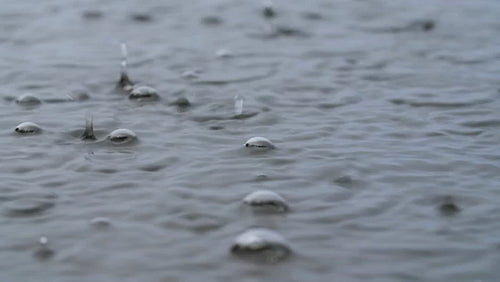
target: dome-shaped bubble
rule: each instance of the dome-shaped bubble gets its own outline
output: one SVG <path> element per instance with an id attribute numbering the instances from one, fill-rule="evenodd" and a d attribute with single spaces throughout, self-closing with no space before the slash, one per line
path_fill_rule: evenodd
<path id="1" fill-rule="evenodd" d="M 113 131 L 112 131 L 108 137 L 109 140 L 114 144 L 124 144 L 129 143 L 136 140 L 137 139 L 137 135 L 132 131 L 128 129 L 117 129 Z"/>
<path id="2" fill-rule="evenodd" d="M 254 228 L 244 232 L 236 237 L 231 247 L 231 252 L 237 255 L 253 257 L 268 262 L 276 262 L 284 259 L 291 253 L 291 249 L 286 239 L 274 231 L 263 228 Z"/>
<path id="3" fill-rule="evenodd" d="M 282 197 L 278 194 L 274 192 L 266 190 L 260 190 L 253 192 L 248 195 L 243 199 L 243 203 L 253 207 L 267 209 L 274 211 L 283 212 L 287 211 L 289 208 L 287 201 Z"/>
<path id="4" fill-rule="evenodd" d="M 271 149 L 275 148 L 274 144 L 268 139 L 263 137 L 254 137 L 252 138 L 251 138 L 244 143 L 245 147 L 256 148 L 267 149 Z"/>
<path id="5" fill-rule="evenodd" d="M 152 101 L 160 99 L 156 89 L 153 88 L 148 86 L 139 86 L 137 87 L 133 87 L 133 88 L 129 95 L 129 99 L 132 100 L 140 100 L 138 101 L 147 100 Z"/>
<path id="6" fill-rule="evenodd" d="M 37 134 L 41 132 L 42 131 L 41 127 L 37 124 L 32 122 L 24 122 L 15 127 L 15 132 L 16 132 L 20 134 L 27 135 Z"/>

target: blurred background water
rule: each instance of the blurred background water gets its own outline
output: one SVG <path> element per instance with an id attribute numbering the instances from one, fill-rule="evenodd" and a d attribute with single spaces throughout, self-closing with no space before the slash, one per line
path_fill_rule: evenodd
<path id="1" fill-rule="evenodd" d="M 2 149 L 0 175 L 0 281 L 498 281 L 500 277 L 500 151 L 498 147 L 500 135 L 500 19 L 500 1 L 430 1 L 275 0 L 273 17 L 265 17 L 260 1 L 125 1 L 1 0 L 0 4 L 0 145 Z M 287 259 L 273 264 L 236 257 L 229 250 L 235 237 L 252 226 L 272 229 L 287 239 L 293 252 Z M 155 102 L 132 101 L 114 90 L 119 77 L 122 41 L 128 44 L 128 74 L 135 83 L 156 87 L 161 99 Z M 256 213 L 241 204 L 245 195 L 260 189 L 275 191 L 289 201 L 289 213 Z M 138 143 L 117 147 L 105 142 L 84 142 L 78 138 L 90 113 L 93 117 L 96 135 L 100 140 L 116 128 L 128 128 L 138 135 Z M 267 136 L 277 149 L 254 154 L 242 145 L 253 136 Z M 37 122 L 43 130 L 40 135 L 18 136 L 13 129 L 23 121 Z M 40 97 L 41 105 L 19 106 L 14 100 L 25 93 Z M 243 115 L 234 116 L 234 96 L 244 98 Z M 175 105 L 177 98 L 187 98 L 192 106 L 182 108 Z M 48 238 L 47 249 L 38 242 L 41 236 Z"/>

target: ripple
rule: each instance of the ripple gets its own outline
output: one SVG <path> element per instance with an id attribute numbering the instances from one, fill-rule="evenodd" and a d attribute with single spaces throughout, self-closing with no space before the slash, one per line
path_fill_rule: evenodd
<path id="1" fill-rule="evenodd" d="M 396 105 L 408 105 L 414 107 L 428 107 L 447 108 L 451 108 L 468 107 L 483 104 L 489 103 L 492 101 L 489 99 L 469 100 L 461 102 L 447 101 L 420 101 L 408 99 L 391 99 L 390 102 Z"/>
<path id="2" fill-rule="evenodd" d="M 10 201 L 4 203 L 4 208 L 8 215 L 13 216 L 30 216 L 39 215 L 54 207 L 55 201 L 51 199 L 45 198 L 39 198 L 30 197 L 26 198 L 22 198 Z"/>
<path id="3" fill-rule="evenodd" d="M 492 127 L 496 127 L 500 126 L 500 119 L 484 119 L 486 120 L 468 121 L 460 123 L 460 125 L 467 127 L 475 128 Z"/>

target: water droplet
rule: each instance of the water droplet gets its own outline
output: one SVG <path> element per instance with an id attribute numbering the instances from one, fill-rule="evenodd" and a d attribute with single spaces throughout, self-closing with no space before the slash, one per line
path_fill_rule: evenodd
<path id="1" fill-rule="evenodd" d="M 49 259 L 54 256 L 55 252 L 51 249 L 48 246 L 48 238 L 44 236 L 41 236 L 39 239 L 39 245 L 37 249 L 33 254 L 34 257 L 40 260 L 45 260 Z"/>

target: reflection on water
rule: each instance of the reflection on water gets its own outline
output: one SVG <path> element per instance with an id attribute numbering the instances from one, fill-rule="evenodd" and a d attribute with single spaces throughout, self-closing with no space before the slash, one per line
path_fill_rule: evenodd
<path id="1" fill-rule="evenodd" d="M 253 2 L 211 1 L 103 1 L 79 2 L 56 0 L 47 2 L 6 1 L 0 10 L 1 147 L 0 192 L 0 281 L 120 281 L 499 281 L 499 221 L 499 90 L 500 2 L 496 1 L 360 1 L 334 0 Z"/>

